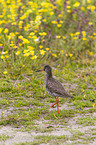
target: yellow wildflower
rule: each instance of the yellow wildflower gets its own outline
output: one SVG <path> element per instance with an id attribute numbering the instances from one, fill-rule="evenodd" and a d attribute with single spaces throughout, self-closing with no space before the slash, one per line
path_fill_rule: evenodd
<path id="1" fill-rule="evenodd" d="M 9 52 L 7 51 L 3 52 L 1 53 L 3 54 L 7 54 Z"/>
<path id="2" fill-rule="evenodd" d="M 87 8 L 88 10 L 91 9 L 91 5 L 88 5 Z"/>
<path id="3" fill-rule="evenodd" d="M 46 22 L 46 19 L 41 20 L 44 22 Z"/>
<path id="4" fill-rule="evenodd" d="M 57 21 L 52 21 L 52 24 L 57 24 Z"/>
<path id="5" fill-rule="evenodd" d="M 94 55 L 93 54 L 93 52 L 90 52 L 90 56 Z"/>
<path id="6" fill-rule="evenodd" d="M 72 33 L 70 33 L 71 38 L 74 34 Z"/>
<path id="7" fill-rule="evenodd" d="M 23 53 L 27 53 L 29 51 L 25 49 L 23 52 Z"/>
<path id="8" fill-rule="evenodd" d="M 73 35 L 79 35 L 80 33 L 81 32 L 77 32 Z"/>
<path id="9" fill-rule="evenodd" d="M 57 35 L 56 38 L 60 38 L 62 36 Z"/>
<path id="10" fill-rule="evenodd" d="M 62 23 L 64 22 L 60 20 L 60 23 Z"/>
<path id="11" fill-rule="evenodd" d="M 86 36 L 86 32 L 84 31 L 82 31 L 82 35 L 85 37 Z"/>
<path id="12" fill-rule="evenodd" d="M 52 53 L 52 56 L 57 57 L 57 54 Z"/>
<path id="13" fill-rule="evenodd" d="M 5 71 L 2 73 L 6 75 L 6 74 L 9 72 Z"/>
<path id="14" fill-rule="evenodd" d="M 37 39 L 37 37 L 35 36 L 31 37 L 34 39 Z"/>
<path id="15" fill-rule="evenodd" d="M 60 14 L 59 13 L 58 17 L 62 17 L 64 15 Z"/>
<path id="16" fill-rule="evenodd" d="M 19 43 L 19 47 L 23 46 L 22 45 L 22 43 Z"/>
<path id="17" fill-rule="evenodd" d="M 34 55 L 34 51 L 32 49 L 30 52 L 31 55 Z"/>
<path id="18" fill-rule="evenodd" d="M 71 13 L 71 10 L 68 9 L 67 12 L 70 13 Z"/>
<path id="19" fill-rule="evenodd" d="M 25 67 L 24 63 L 22 66 L 23 67 Z"/>
<path id="20" fill-rule="evenodd" d="M 85 11 L 85 8 L 83 7 L 81 7 L 81 10 Z"/>
<path id="21" fill-rule="evenodd" d="M 93 33 L 93 35 L 96 35 L 96 33 Z"/>
<path id="22" fill-rule="evenodd" d="M 9 36 L 7 36 L 10 41 L 11 37 L 12 36 L 7 35 Z"/>
<path id="23" fill-rule="evenodd" d="M 16 32 L 14 33 L 17 35 L 20 33 Z"/>
<path id="24" fill-rule="evenodd" d="M 67 4 L 70 4 L 70 1 L 66 1 Z"/>
<path id="25" fill-rule="evenodd" d="M 91 36 L 88 37 L 93 38 L 92 34 Z"/>
<path id="26" fill-rule="evenodd" d="M 9 56 L 7 55 L 4 56 L 7 58 L 9 58 Z"/>
<path id="27" fill-rule="evenodd" d="M 88 3 L 91 3 L 91 0 L 87 0 Z"/>
<path id="28" fill-rule="evenodd" d="M 72 7 L 68 5 L 67 8 L 70 9 Z"/>
<path id="29" fill-rule="evenodd" d="M 37 56 L 35 55 L 31 57 L 32 60 L 37 58 Z"/>
<path id="30" fill-rule="evenodd" d="M 43 55 L 44 55 L 46 51 L 42 50 L 40 50 L 40 54 Z"/>
<path id="31" fill-rule="evenodd" d="M 76 37 L 72 37 L 76 40 L 78 38 Z"/>
<path id="32" fill-rule="evenodd" d="M 5 54 L 9 53 L 7 52 L 9 51 L 5 51 Z"/>
<path id="33" fill-rule="evenodd" d="M 1 59 L 4 59 L 5 58 L 2 54 L 1 57 Z"/>
<path id="34" fill-rule="evenodd" d="M 0 46 L 2 46 L 4 45 L 0 43 Z"/>
<path id="35" fill-rule="evenodd" d="M 48 34 L 45 32 L 42 33 L 43 37 L 44 36 Z"/>
<path id="36" fill-rule="evenodd" d="M 23 39 L 23 36 L 21 35 L 17 37 L 20 39 Z"/>
<path id="37" fill-rule="evenodd" d="M 6 28 L 5 27 L 4 33 L 7 34 L 8 33 L 8 29 Z"/>
<path id="38" fill-rule="evenodd" d="M 61 54 L 65 53 L 63 52 L 65 51 L 61 50 Z"/>
<path id="39" fill-rule="evenodd" d="M 93 23 L 91 22 L 87 23 L 91 26 Z"/>
<path id="40" fill-rule="evenodd" d="M 89 40 L 87 38 L 83 37 L 82 39 L 85 41 L 85 40 Z"/>
<path id="41" fill-rule="evenodd" d="M 42 42 L 46 41 L 44 40 L 43 38 Z"/>
<path id="42" fill-rule="evenodd" d="M 40 45 L 39 48 L 42 49 L 43 47 L 44 46 Z"/>
<path id="43" fill-rule="evenodd" d="M 36 33 L 32 32 L 31 31 L 30 35 L 34 35 Z"/>
<path id="44" fill-rule="evenodd" d="M 91 11 L 92 13 L 95 9 L 95 6 L 91 6 Z"/>
<path id="45" fill-rule="evenodd" d="M 26 43 L 30 43 L 29 40 L 25 39 L 27 38 L 22 38 L 24 45 Z"/>
<path id="46" fill-rule="evenodd" d="M 64 39 L 67 37 L 63 36 L 61 37 Z"/>
<path id="47" fill-rule="evenodd" d="M 32 36 L 28 36 L 28 38 L 32 38 Z"/>
<path id="48" fill-rule="evenodd" d="M 70 53 L 69 52 L 69 56 L 72 57 L 74 55 Z"/>
<path id="49" fill-rule="evenodd" d="M 61 24 L 57 24 L 57 27 L 61 27 L 62 25 Z"/>
<path id="50" fill-rule="evenodd" d="M 30 54 L 29 52 L 28 52 L 23 55 L 28 57 Z"/>
<path id="51" fill-rule="evenodd" d="M 29 50 L 28 48 L 29 51 L 34 49 L 34 47 L 30 46 L 28 46 Z"/>
<path id="52" fill-rule="evenodd" d="M 11 45 L 10 43 L 10 46 L 14 46 L 13 42 Z"/>
<path id="53" fill-rule="evenodd" d="M 20 51 L 18 51 L 17 50 L 16 55 L 19 55 L 20 53 Z"/>
<path id="54" fill-rule="evenodd" d="M 54 13 L 55 12 L 50 12 L 50 15 L 53 15 Z"/>
<path id="55" fill-rule="evenodd" d="M 77 1 L 74 5 L 74 7 L 79 7 L 80 3 L 78 2 Z"/>
<path id="56" fill-rule="evenodd" d="M 50 48 L 46 48 L 47 52 L 49 49 Z"/>
<path id="57" fill-rule="evenodd" d="M 46 32 L 42 32 L 42 34 L 40 31 L 39 35 L 44 36 L 48 34 Z"/>
<path id="58" fill-rule="evenodd" d="M 15 44 L 13 48 L 15 48 L 13 49 L 18 48 Z"/>

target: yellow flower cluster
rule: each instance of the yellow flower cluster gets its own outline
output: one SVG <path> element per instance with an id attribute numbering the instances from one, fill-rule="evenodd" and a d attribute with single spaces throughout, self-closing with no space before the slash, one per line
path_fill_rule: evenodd
<path id="1" fill-rule="evenodd" d="M 6 58 L 9 58 L 8 51 L 2 51 L 2 54 L 0 51 L 1 55 L 1 58 L 2 60 Z"/>
<path id="2" fill-rule="evenodd" d="M 93 34 L 88 35 L 88 33 L 85 28 L 83 31 L 77 30 L 77 32 L 74 31 L 74 33 L 70 31 L 68 33 L 64 31 L 64 34 L 63 31 L 65 29 L 65 25 L 64 20 L 67 21 L 66 18 L 68 14 L 68 16 L 70 15 L 74 17 L 75 20 L 77 16 L 75 11 L 73 14 L 73 10 L 78 10 L 78 9 L 83 12 L 85 11 L 89 11 L 93 14 L 95 13 L 96 7 L 92 1 L 90 0 L 79 2 L 81 1 L 75 1 L 71 3 L 71 1 L 67 0 L 65 4 L 63 0 L 57 0 L 53 2 L 49 0 L 45 1 L 43 0 L 39 2 L 31 1 L 28 0 L 26 4 L 21 0 L 0 0 L 0 12 L 1 10 L 0 17 L 0 48 L 1 46 L 0 56 L 1 60 L 3 60 L 11 56 L 11 55 L 8 54 L 9 50 L 13 50 L 18 58 L 19 55 L 25 56 L 23 57 L 28 57 L 33 60 L 37 58 L 39 54 L 41 57 L 47 53 L 48 53 L 52 52 L 52 56 L 57 57 L 59 57 L 51 49 L 51 47 L 48 42 L 52 39 L 50 38 L 56 39 L 55 41 L 59 42 L 64 44 L 67 40 L 68 38 L 73 40 L 77 42 L 81 35 L 81 39 L 84 43 L 89 41 L 89 39 L 93 39 L 92 40 L 96 39 L 96 35 L 95 31 Z M 92 20 L 88 19 L 88 26 L 90 29 L 93 25 L 94 27 L 94 22 Z M 67 55 L 71 57 L 74 55 L 70 53 Z M 92 52 L 90 52 L 90 56 L 92 56 Z M 3 47 L 4 49 L 1 48 Z"/>

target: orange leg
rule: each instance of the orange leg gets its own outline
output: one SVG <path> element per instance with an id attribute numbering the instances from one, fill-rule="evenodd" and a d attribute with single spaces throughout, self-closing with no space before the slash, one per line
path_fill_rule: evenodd
<path id="1" fill-rule="evenodd" d="M 57 104 L 57 112 L 59 115 L 59 101 L 55 96 L 56 101 L 57 102 L 50 106 L 52 107 Z"/>
<path id="2" fill-rule="evenodd" d="M 57 102 L 57 111 L 59 115 L 59 100 L 55 98 Z"/>
<path id="3" fill-rule="evenodd" d="M 49 107 L 52 107 L 57 104 L 57 102 L 52 105 Z"/>

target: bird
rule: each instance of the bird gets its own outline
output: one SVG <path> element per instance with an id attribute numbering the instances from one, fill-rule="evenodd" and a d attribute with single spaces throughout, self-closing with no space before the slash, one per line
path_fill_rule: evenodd
<path id="1" fill-rule="evenodd" d="M 59 110 L 59 101 L 58 97 L 71 98 L 73 98 L 73 96 L 72 96 L 66 91 L 61 83 L 62 82 L 60 82 L 53 77 L 52 73 L 52 69 L 50 65 L 45 65 L 43 69 L 38 70 L 35 72 L 45 71 L 46 73 L 45 82 L 45 86 L 46 90 L 51 96 L 55 97 L 56 101 L 57 102 L 50 106 L 52 107 L 57 104 L 57 113 L 59 114 L 60 113 Z"/>

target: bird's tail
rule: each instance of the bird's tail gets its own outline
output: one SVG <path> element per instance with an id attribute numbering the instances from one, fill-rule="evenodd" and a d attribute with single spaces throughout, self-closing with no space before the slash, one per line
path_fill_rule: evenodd
<path id="1" fill-rule="evenodd" d="M 75 98 L 69 94 L 70 93 L 64 92 L 66 97 L 69 98 Z"/>

